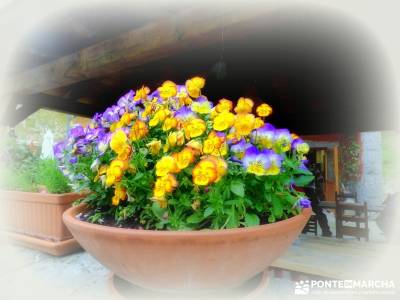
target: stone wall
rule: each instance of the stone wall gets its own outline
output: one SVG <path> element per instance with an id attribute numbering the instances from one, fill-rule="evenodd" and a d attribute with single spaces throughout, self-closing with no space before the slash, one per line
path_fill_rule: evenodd
<path id="1" fill-rule="evenodd" d="M 382 164 L 382 153 L 381 132 L 363 132 L 361 135 L 362 157 L 362 163 L 363 167 L 361 179 L 356 185 L 356 189 L 359 201 L 366 201 L 370 205 L 380 205 L 384 199 L 384 184 Z"/>

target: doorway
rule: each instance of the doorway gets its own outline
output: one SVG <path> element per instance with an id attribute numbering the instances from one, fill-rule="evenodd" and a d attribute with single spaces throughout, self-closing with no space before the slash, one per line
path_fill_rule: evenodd
<path id="1" fill-rule="evenodd" d="M 323 176 L 323 189 L 326 201 L 335 201 L 335 192 L 339 192 L 339 168 L 338 149 L 336 145 L 332 147 L 319 147 L 311 148 L 310 152 L 307 157 L 308 157 L 310 163 L 316 163 L 319 167 Z"/>

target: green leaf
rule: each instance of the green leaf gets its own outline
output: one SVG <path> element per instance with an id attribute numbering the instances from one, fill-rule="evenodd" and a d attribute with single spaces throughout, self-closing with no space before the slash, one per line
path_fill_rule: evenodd
<path id="1" fill-rule="evenodd" d="M 231 192 L 240 197 L 244 197 L 245 191 L 244 187 L 244 183 L 240 180 L 235 180 L 231 182 L 230 187 Z"/>
<path id="2" fill-rule="evenodd" d="M 211 215 L 214 211 L 214 208 L 212 207 L 207 207 L 204 212 L 204 217 L 206 218 Z"/>
<path id="3" fill-rule="evenodd" d="M 296 174 L 300 174 L 305 175 L 313 176 L 313 173 L 307 169 L 297 169 L 296 172 Z"/>
<path id="4" fill-rule="evenodd" d="M 275 219 L 274 215 L 270 214 L 272 215 L 269 215 L 268 219 L 268 223 L 274 223 L 276 219 Z"/>
<path id="5" fill-rule="evenodd" d="M 192 215 L 188 217 L 186 221 L 189 223 L 196 224 L 201 222 L 204 218 L 202 214 L 200 213 L 196 213 L 192 214 Z"/>
<path id="6" fill-rule="evenodd" d="M 272 200 L 272 212 L 274 216 L 274 217 L 279 218 L 282 216 L 283 212 L 282 204 L 280 198 L 276 197 L 273 197 Z"/>
<path id="7" fill-rule="evenodd" d="M 160 207 L 158 203 L 159 202 L 153 202 L 152 206 L 152 210 L 155 216 L 161 220 L 163 220 L 163 217 L 166 210 Z"/>
<path id="8" fill-rule="evenodd" d="M 232 205 L 231 210 L 228 214 L 228 216 L 229 216 L 227 221 L 226 228 L 237 228 L 239 225 L 239 217 L 236 211 Z"/>
<path id="9" fill-rule="evenodd" d="M 260 224 L 260 220 L 258 216 L 254 214 L 249 213 L 245 215 L 245 222 L 246 226 L 250 227 L 254 226 L 258 226 Z"/>
<path id="10" fill-rule="evenodd" d="M 237 198 L 237 199 L 225 201 L 224 203 L 227 205 L 232 206 L 230 205 L 234 205 L 238 206 L 242 204 L 242 200 Z"/>
<path id="11" fill-rule="evenodd" d="M 301 187 L 307 186 L 314 178 L 314 176 L 312 175 L 301 175 L 303 176 L 296 177 L 294 178 L 294 182 L 296 186 Z"/>
<path id="12" fill-rule="evenodd" d="M 271 181 L 267 179 L 264 183 L 264 187 L 265 191 L 270 191 L 272 188 L 272 183 Z"/>

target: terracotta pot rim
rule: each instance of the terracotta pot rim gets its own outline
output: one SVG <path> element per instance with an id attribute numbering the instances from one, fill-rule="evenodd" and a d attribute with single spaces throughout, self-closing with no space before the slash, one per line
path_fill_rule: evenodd
<path id="1" fill-rule="evenodd" d="M 57 193 L 39 192 L 28 192 L 24 191 L 6 190 L 0 190 L 0 193 L 16 193 L 28 195 L 29 194 L 37 194 L 45 196 L 59 196 L 57 197 L 66 196 L 79 194 L 83 194 L 85 193 L 71 192 L 57 194 Z"/>
<path id="2" fill-rule="evenodd" d="M 76 200 L 80 198 L 86 194 L 73 192 L 60 194 L 43 193 L 37 192 L 8 191 L 0 190 L 0 195 L 4 198 L 12 198 L 12 201 L 32 203 L 40 203 L 54 205 L 67 205 Z"/>
<path id="3" fill-rule="evenodd" d="M 308 218 L 311 213 L 311 208 L 304 208 L 300 214 L 288 219 L 269 224 L 260 225 L 252 227 L 247 227 L 227 229 L 216 229 L 194 230 L 193 231 L 187 230 L 175 230 L 177 231 L 137 229 L 127 228 L 120 228 L 91 223 L 84 221 L 78 220 L 75 216 L 84 210 L 86 206 L 85 204 L 79 204 L 81 205 L 69 207 L 63 214 L 63 220 L 67 225 L 77 227 L 85 227 L 91 230 L 107 232 L 111 234 L 119 234 L 140 236 L 171 237 L 178 237 L 176 236 L 185 237 L 195 236 L 197 237 L 202 236 L 206 237 L 213 236 L 221 236 L 235 234 L 248 234 L 254 232 L 269 230 L 272 230 L 277 227 L 285 226 L 290 229 L 292 226 L 297 226 L 298 221 L 304 218 Z"/>

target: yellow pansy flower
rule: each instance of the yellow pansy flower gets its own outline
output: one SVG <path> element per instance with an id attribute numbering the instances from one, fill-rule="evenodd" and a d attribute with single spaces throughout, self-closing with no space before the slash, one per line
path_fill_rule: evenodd
<path id="1" fill-rule="evenodd" d="M 214 150 L 216 147 L 216 145 L 215 145 L 213 140 L 211 139 L 206 139 L 203 144 L 203 153 L 206 154 L 211 154 Z"/>
<path id="2" fill-rule="evenodd" d="M 223 155 L 221 154 L 220 154 L 221 146 L 224 144 L 225 140 L 225 136 L 221 134 L 221 135 L 218 134 L 214 131 L 212 131 L 204 142 L 203 147 L 203 152 L 204 154 Z"/>
<path id="3" fill-rule="evenodd" d="M 113 196 L 112 199 L 112 205 L 117 206 L 119 205 L 120 201 L 120 199 L 115 196 Z"/>
<path id="4" fill-rule="evenodd" d="M 135 101 L 141 100 L 145 100 L 146 99 L 148 94 L 150 93 L 150 89 L 148 87 L 144 86 L 141 87 L 141 88 L 136 91 L 134 98 Z"/>
<path id="5" fill-rule="evenodd" d="M 223 142 L 219 148 L 214 150 L 211 154 L 215 156 L 225 156 L 228 152 L 228 146 L 226 142 Z"/>
<path id="6" fill-rule="evenodd" d="M 193 170 L 192 175 L 194 184 L 202 186 L 208 185 L 215 182 L 219 181 L 226 173 L 227 168 L 227 164 L 224 159 L 212 155 L 204 158 L 197 164 Z"/>
<path id="7" fill-rule="evenodd" d="M 156 175 L 161 177 L 167 175 L 168 173 L 175 172 L 177 169 L 177 167 L 175 159 L 171 156 L 163 156 L 156 164 Z"/>
<path id="8" fill-rule="evenodd" d="M 173 147 L 177 146 L 181 146 L 185 143 L 185 139 L 184 134 L 182 131 L 174 131 L 169 134 L 167 138 L 167 142 L 168 146 Z"/>
<path id="9" fill-rule="evenodd" d="M 254 128 L 257 129 L 263 126 L 264 125 L 264 121 L 259 117 L 255 118 Z"/>
<path id="10" fill-rule="evenodd" d="M 198 98 L 201 94 L 201 89 L 204 87 L 205 83 L 205 79 L 201 77 L 194 77 L 186 81 L 185 85 L 188 93 L 192 98 Z"/>
<path id="11" fill-rule="evenodd" d="M 205 131 L 206 129 L 206 125 L 203 119 L 190 119 L 184 124 L 184 128 L 185 134 L 187 139 L 189 139 L 201 136 Z"/>
<path id="12" fill-rule="evenodd" d="M 225 112 L 230 112 L 232 109 L 233 105 L 232 101 L 231 101 L 227 99 L 223 98 L 222 100 L 221 98 L 215 108 L 218 113 Z"/>
<path id="13" fill-rule="evenodd" d="M 117 153 L 117 154 L 120 153 L 124 150 L 127 145 L 127 137 L 124 131 L 120 130 L 117 130 L 112 136 L 110 143 L 110 147 L 113 151 Z"/>
<path id="14" fill-rule="evenodd" d="M 121 117 L 120 122 L 124 125 L 126 126 L 130 124 L 131 122 L 136 116 L 134 113 L 126 113 L 128 112 L 124 113 Z"/>
<path id="15" fill-rule="evenodd" d="M 193 182 L 195 185 L 204 186 L 208 185 L 212 183 L 217 179 L 218 173 L 216 164 L 212 161 L 211 160 L 203 159 L 195 166 L 192 172 Z"/>
<path id="16" fill-rule="evenodd" d="M 190 106 L 192 104 L 193 100 L 185 93 L 178 93 L 177 95 L 179 103 L 179 106 L 185 106 L 183 105 Z"/>
<path id="17" fill-rule="evenodd" d="M 259 105 L 256 110 L 258 116 L 261 117 L 265 117 L 269 116 L 272 112 L 272 107 L 265 103 L 260 105 Z"/>
<path id="18" fill-rule="evenodd" d="M 157 125 L 161 122 L 165 120 L 170 113 L 171 112 L 167 109 L 159 109 L 154 115 L 152 119 L 150 120 L 149 125 L 151 127 L 153 127 Z"/>
<path id="19" fill-rule="evenodd" d="M 211 111 L 211 102 L 210 102 L 206 100 L 202 101 L 193 101 L 191 105 L 191 107 L 192 111 L 196 112 L 200 114 L 209 114 Z"/>
<path id="20" fill-rule="evenodd" d="M 94 182 L 97 182 L 100 178 L 102 175 L 106 174 L 108 166 L 106 165 L 101 165 L 98 170 L 98 172 L 94 179 Z"/>
<path id="21" fill-rule="evenodd" d="M 112 204 L 115 206 L 119 205 L 120 201 L 121 201 L 125 200 L 127 195 L 126 190 L 125 188 L 124 188 L 119 184 L 115 186 L 114 195 L 112 199 Z"/>
<path id="22" fill-rule="evenodd" d="M 145 145 L 149 148 L 149 150 L 152 155 L 156 155 L 160 152 L 161 148 L 162 145 L 160 140 L 154 140 Z"/>
<path id="23" fill-rule="evenodd" d="M 151 114 L 155 108 L 155 105 L 151 104 L 147 104 L 149 105 L 146 105 L 144 111 L 142 113 L 142 118 L 146 119 L 150 114 L 151 116 Z"/>
<path id="24" fill-rule="evenodd" d="M 158 197 L 162 197 L 167 193 L 171 193 L 178 185 L 178 183 L 175 176 L 171 174 L 167 174 L 167 175 L 160 177 L 158 177 L 155 183 L 154 190 L 154 196 L 158 198 Z"/>
<path id="25" fill-rule="evenodd" d="M 238 114 L 235 121 L 234 126 L 237 136 L 244 136 L 249 135 L 254 128 L 255 122 L 255 118 L 253 114 Z"/>
<path id="26" fill-rule="evenodd" d="M 175 83 L 171 81 L 165 81 L 162 85 L 162 86 L 158 88 L 159 93 L 161 98 L 165 99 L 176 96 L 177 94 L 177 87 Z"/>
<path id="27" fill-rule="evenodd" d="M 156 180 L 155 185 L 153 189 L 153 200 L 158 202 L 160 206 L 160 207 L 164 208 L 167 206 L 167 202 L 165 198 L 165 194 L 173 192 L 173 191 L 178 185 L 178 183 L 174 175 L 170 174 L 160 177 Z"/>
<path id="28" fill-rule="evenodd" d="M 132 152 L 132 147 L 129 145 L 125 145 L 123 149 L 118 154 L 117 158 L 120 160 L 124 161 L 129 159 Z"/>
<path id="29" fill-rule="evenodd" d="M 115 183 L 120 181 L 122 177 L 124 171 L 126 167 L 126 165 L 123 161 L 116 159 L 118 160 L 113 160 L 110 165 L 107 169 L 106 174 L 106 186 L 110 186 Z"/>
<path id="30" fill-rule="evenodd" d="M 307 154 L 309 152 L 310 148 L 308 144 L 303 142 L 303 143 L 297 145 L 296 149 L 297 153 L 301 154 L 304 155 L 302 154 Z"/>
<path id="31" fill-rule="evenodd" d="M 121 120 L 116 122 L 115 122 L 111 124 L 110 129 L 111 132 L 113 132 L 117 130 L 118 129 L 122 128 L 124 125 L 124 124 Z"/>
<path id="32" fill-rule="evenodd" d="M 186 146 L 187 146 L 197 151 L 197 152 L 201 152 L 203 147 L 203 146 L 200 140 L 192 139 L 194 140 L 190 140 L 187 144 L 186 142 Z"/>
<path id="33" fill-rule="evenodd" d="M 235 115 L 231 113 L 228 111 L 223 111 L 216 116 L 213 121 L 213 129 L 219 131 L 223 131 L 233 126 L 233 125 L 235 121 Z"/>
<path id="34" fill-rule="evenodd" d="M 162 130 L 165 131 L 165 132 L 170 130 L 176 128 L 178 124 L 178 120 L 175 118 L 167 117 L 164 122 L 163 125 Z"/>
<path id="35" fill-rule="evenodd" d="M 183 149 L 183 150 L 176 154 L 176 159 L 177 167 L 181 170 L 186 168 L 187 167 L 194 161 L 195 157 L 194 153 L 192 149 L 188 147 L 187 147 Z"/>
<path id="36" fill-rule="evenodd" d="M 216 166 L 217 173 L 217 177 L 214 182 L 217 182 L 226 174 L 228 166 L 226 162 L 223 158 L 211 155 L 212 156 L 209 156 L 205 159 L 212 161 Z"/>
<path id="37" fill-rule="evenodd" d="M 241 97 L 238 101 L 236 106 L 234 110 L 237 114 L 250 113 L 251 112 L 254 105 L 253 99 Z"/>
<path id="38" fill-rule="evenodd" d="M 148 132 L 148 129 L 146 123 L 140 120 L 136 120 L 129 133 L 129 138 L 133 141 L 139 140 L 140 139 L 146 136 Z"/>

